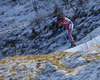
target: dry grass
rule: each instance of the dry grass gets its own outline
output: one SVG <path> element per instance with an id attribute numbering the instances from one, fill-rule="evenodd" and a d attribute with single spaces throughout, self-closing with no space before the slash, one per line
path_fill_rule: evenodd
<path id="1" fill-rule="evenodd" d="M 62 62 L 65 60 L 63 59 L 67 57 L 65 56 L 69 56 L 75 54 L 73 53 L 61 51 L 60 52 L 51 54 L 37 55 L 33 55 L 21 56 L 17 55 L 12 57 L 7 57 L 4 59 L 0 60 L 1 65 L 2 64 L 6 63 L 7 64 L 8 62 L 9 65 L 13 63 L 16 63 L 12 66 L 9 66 L 10 71 L 8 72 L 13 76 L 17 76 L 15 75 L 20 74 L 24 76 L 23 73 L 22 73 L 24 71 L 27 67 L 28 66 L 23 63 L 29 63 L 34 64 L 35 61 L 37 63 L 36 66 L 41 66 L 43 63 L 43 66 L 46 66 L 47 63 L 50 63 L 57 66 L 59 69 L 60 70 L 64 70 L 70 73 L 70 72 L 74 72 L 74 69 L 67 69 L 67 65 L 65 66 L 62 65 L 58 62 Z M 32 76 L 28 75 L 30 76 L 26 76 L 26 78 L 30 79 L 30 80 L 35 77 L 39 75 L 43 70 L 41 67 L 41 69 L 37 68 L 35 69 L 36 75 Z M 19 71 L 18 73 L 15 69 L 16 68 L 16 66 L 17 68 L 20 63 L 22 63 L 21 67 L 22 65 L 23 68 L 22 72 L 21 71 L 20 73 Z M 31 70 L 27 72 L 32 72 L 30 73 L 34 72 Z M 10 60 L 11 62 L 8 61 L 7 63 L 6 60 Z M 41 64 L 38 64 L 39 63 Z"/>
<path id="2" fill-rule="evenodd" d="M 16 76 L 18 74 L 14 72 L 10 74 L 13 76 Z"/>
<path id="3" fill-rule="evenodd" d="M 4 78 L 0 77 L 0 80 L 4 80 Z"/>
<path id="4" fill-rule="evenodd" d="M 75 53 L 63 52 L 62 50 L 61 52 L 52 54 L 42 55 L 34 55 L 34 57 L 33 57 L 35 61 L 39 61 L 37 60 L 42 61 L 47 61 L 45 62 L 50 63 L 57 66 L 59 69 L 69 71 L 67 72 L 75 71 L 72 69 L 67 69 L 67 65 L 65 66 L 59 64 L 59 60 L 65 58 L 65 57 L 71 55 Z M 64 56 L 65 54 L 66 56 Z"/>
<path id="5" fill-rule="evenodd" d="M 31 79 L 37 76 L 35 76 L 28 76 L 28 79 L 31 80 L 33 80 Z"/>
<path id="6" fill-rule="evenodd" d="M 87 60 L 91 60 L 96 61 L 100 59 L 100 55 L 84 55 L 83 57 Z"/>
<path id="7" fill-rule="evenodd" d="M 45 63 L 45 67 L 47 63 L 50 63 L 57 66 L 59 69 L 60 70 L 64 70 L 68 72 L 68 73 L 76 71 L 73 69 L 67 69 L 67 65 L 65 66 L 59 64 L 59 61 L 63 61 L 61 62 L 65 61 L 63 59 L 67 56 L 73 55 L 75 53 L 64 52 L 63 51 L 56 53 L 52 54 L 40 55 L 35 55 L 21 56 L 17 55 L 13 57 L 8 57 L 4 59 L 0 60 L 1 65 L 2 64 L 9 63 L 5 61 L 8 60 L 12 60 L 12 64 L 13 62 L 16 63 L 9 72 L 12 76 L 15 76 L 22 73 L 20 72 L 18 72 L 15 70 L 16 66 L 17 68 L 20 63 L 18 62 L 14 62 L 18 60 L 18 61 L 23 62 L 25 62 L 21 65 L 23 68 L 23 72 L 25 68 L 27 68 L 26 64 L 25 66 L 24 63 L 28 63 L 33 60 L 38 63 L 43 63 L 43 61 L 45 61 L 44 65 Z M 82 56 L 87 60 L 90 59 L 94 61 L 98 60 L 99 58 L 100 60 L 100 55 L 86 55 Z M 30 80 L 35 77 L 39 75 L 43 70 L 41 68 L 40 71 L 37 67 L 36 70 L 36 75 L 32 76 L 29 75 L 28 77 L 27 75 L 25 79 L 29 79 Z M 41 64 L 38 64 L 36 65 L 41 66 Z M 3 78 L 0 78 L 0 80 L 3 80 Z M 30 70 L 31 73 L 34 71 Z M 97 47 L 96 47 L 94 48 L 99 48 Z M 79 52 L 78 52 L 76 53 L 81 53 Z M 32 64 L 34 64 L 33 62 Z"/>

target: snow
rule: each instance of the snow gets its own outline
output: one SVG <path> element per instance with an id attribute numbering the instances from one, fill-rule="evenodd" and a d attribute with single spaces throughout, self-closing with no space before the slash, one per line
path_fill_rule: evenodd
<path id="1" fill-rule="evenodd" d="M 75 27 L 74 28 L 73 35 L 77 46 L 73 48 L 69 49 L 68 48 L 66 41 L 62 32 L 57 30 L 56 25 L 52 23 L 52 17 L 56 14 L 55 11 L 55 4 L 53 0 L 44 1 L 42 0 L 37 1 L 35 0 L 17 0 L 14 2 L 11 0 L 4 0 L 6 1 L 1 1 L 0 6 L 0 60 L 0 77 L 2 77 L 6 80 L 10 80 L 21 79 L 42 80 L 75 80 L 100 80 L 100 50 L 99 45 L 100 47 L 100 11 L 99 6 L 100 8 L 100 2 L 99 0 L 75 0 L 73 1 L 71 0 L 67 2 L 59 0 L 55 0 L 56 3 L 59 10 L 63 10 L 62 13 L 65 16 L 72 2 L 74 4 L 73 9 L 74 7 L 74 11 L 71 7 L 68 17 L 72 18 L 73 16 L 77 14 L 77 18 L 72 19 L 73 22 Z M 46 55 L 34 55 L 32 54 L 48 54 Z M 80 3 L 82 1 L 83 4 L 81 6 Z M 17 56 L 19 55 L 24 55 L 22 56 Z M 68 39 L 69 43 L 71 42 Z M 58 52 L 58 51 L 62 51 L 63 52 Z M 57 52 L 58 53 L 53 53 L 53 52 Z M 8 56 L 12 56 L 13 57 L 8 57 Z M 95 46 L 97 47 L 92 47 Z M 31 56 L 28 55 L 30 54 Z"/>
<path id="2" fill-rule="evenodd" d="M 25 0 L 27 1 L 21 0 L 23 1 L 14 1 L 16 2 L 8 1 L 2 1 L 0 9 L 1 9 L 0 13 L 1 13 L 0 19 L 1 23 L 0 22 L 1 28 L 0 30 L 1 46 L 4 50 L 4 48 L 8 48 L 8 46 L 9 45 L 10 48 L 14 49 L 13 51 L 15 52 L 17 51 L 24 54 L 26 54 L 26 52 L 21 52 L 19 51 L 24 51 L 28 50 L 28 52 L 38 54 L 44 54 L 51 53 L 55 51 L 59 51 L 64 50 L 68 48 L 67 45 L 65 38 L 64 40 L 64 34 L 60 32 L 61 31 L 57 32 L 58 29 L 55 29 L 56 25 L 55 27 L 51 22 L 52 22 L 52 16 L 56 14 L 54 13 L 55 9 L 55 4 L 53 0 L 49 1 L 34 1 L 36 0 L 30 1 Z M 62 14 L 66 15 L 67 12 L 70 6 L 69 3 L 74 3 L 73 8 L 80 14 L 76 13 L 80 16 L 76 16 L 79 17 L 73 21 L 75 27 L 74 28 L 73 34 L 75 39 L 77 45 L 89 41 L 90 37 L 89 35 L 87 38 L 82 38 L 84 37 L 93 30 L 98 27 L 99 30 L 99 13 L 96 13 L 97 12 L 95 10 L 91 10 L 93 6 L 95 6 L 97 2 L 98 2 L 98 7 L 99 7 L 99 1 L 95 1 L 94 0 L 92 1 L 91 2 L 87 1 L 83 2 L 84 10 L 82 7 L 78 7 L 81 6 L 75 1 L 69 1 L 67 2 L 59 0 L 56 0 L 57 6 L 60 10 L 63 10 Z M 15 38 L 15 36 L 17 41 L 14 42 L 15 46 L 11 47 L 12 43 L 6 43 L 10 40 L 7 39 L 11 39 Z M 69 13 L 72 13 L 67 15 L 71 18 L 75 13 L 73 9 L 71 8 Z M 81 11 L 83 13 L 86 8 L 89 15 L 86 16 L 82 15 Z M 99 35 L 99 31 L 97 29 L 96 34 L 93 34 L 92 37 L 93 38 L 97 37 Z M 9 49 L 7 54 L 13 54 L 11 50 L 12 49 Z M 40 18 L 39 21 L 37 22 L 34 20 L 38 18 Z M 95 13 L 97 14 L 96 15 L 97 16 L 91 15 Z M 84 4 L 88 2 L 90 4 L 86 5 L 88 4 Z M 94 8 L 98 10 L 99 12 L 99 8 L 98 8 Z M 20 44 L 20 49 L 18 49 L 18 47 Z M 33 45 L 34 44 L 34 48 L 32 47 Z M 32 32 L 33 30 L 34 28 L 34 32 Z M 2 41 L 4 42 L 2 45 Z M 29 44 L 32 42 L 33 44 Z M 93 4 L 93 1 L 95 2 Z M 24 49 L 22 48 L 23 46 L 24 48 Z M 60 48 L 63 47 L 63 49 Z M 4 6 L 6 5 L 7 7 Z M 3 36 L 4 38 L 1 37 Z M 77 41 L 80 40 L 82 41 Z M 9 2 L 9 6 L 8 4 Z M 77 6 L 75 6 L 76 4 Z M 88 7 L 89 5 L 89 9 Z M 87 14 L 86 12 L 85 14 Z M 7 45 L 5 44 L 9 44 Z M 16 46 L 17 48 L 16 50 Z M 66 5 L 67 4 L 69 5 Z M 27 44 L 24 44 L 25 43 Z"/>
<path id="3" fill-rule="evenodd" d="M 96 46 L 98 47 L 94 47 L 87 50 L 85 50 L 79 53 L 80 52 L 70 53 L 65 53 L 65 51 L 64 51 L 57 53 L 50 54 L 44 55 L 33 55 L 21 56 L 17 55 L 12 57 L 7 57 L 0 60 L 0 76 L 3 76 L 4 79 L 22 79 L 40 80 L 68 80 L 66 79 L 78 80 L 82 79 L 83 80 L 99 80 L 100 78 L 100 53 L 100 47 Z"/>
<path id="4" fill-rule="evenodd" d="M 82 44 L 71 49 L 66 50 L 64 51 L 71 52 L 83 51 L 92 47 L 93 46 L 99 46 L 100 44 L 100 36 L 99 36 L 94 39 Z"/>
<path id="5" fill-rule="evenodd" d="M 65 61 L 65 63 L 67 63 L 69 62 L 70 66 L 68 67 L 73 69 L 74 67 L 75 71 L 75 72 L 68 73 L 67 71 L 63 70 L 58 70 L 53 73 L 47 77 L 48 76 L 43 75 L 45 76 L 40 76 L 44 74 L 42 72 L 41 75 L 37 76 L 39 77 L 33 78 L 33 80 L 37 79 L 41 79 L 40 80 L 42 79 L 55 80 L 68 80 L 66 79 L 71 80 L 69 79 L 74 80 L 81 80 L 79 79 L 86 80 L 86 79 L 91 80 L 92 79 L 93 80 L 97 79 L 98 80 L 100 79 L 98 74 L 99 74 L 100 71 L 98 71 L 99 67 L 100 67 L 98 63 L 100 62 L 100 60 L 98 60 L 94 62 L 95 61 L 91 62 L 88 63 L 87 60 L 86 61 L 84 58 L 80 57 L 79 58 L 79 54 L 84 54 L 82 53 L 78 53 L 77 56 L 73 56 L 76 58 L 74 58 L 76 60 L 73 60 L 73 58 L 74 57 L 70 58 L 69 58 L 68 62 Z M 85 63 L 84 62 L 84 61 L 85 60 Z M 46 67 L 45 69 L 47 69 Z M 85 54 L 85 51 L 84 52 Z M 71 60 L 73 61 L 70 61 Z M 82 61 L 83 60 L 83 63 Z"/>

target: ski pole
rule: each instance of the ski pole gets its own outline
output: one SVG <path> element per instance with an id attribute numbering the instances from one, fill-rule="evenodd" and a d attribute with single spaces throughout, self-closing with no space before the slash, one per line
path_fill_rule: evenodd
<path id="1" fill-rule="evenodd" d="M 72 3 L 66 15 L 67 16 L 73 4 Z"/>
<path id="2" fill-rule="evenodd" d="M 72 6 L 74 5 L 72 3 L 66 15 L 67 16 L 71 8 L 73 9 L 74 12 L 76 13 L 74 9 Z M 76 16 L 76 15 L 72 17 L 72 19 L 78 16 Z"/>
<path id="3" fill-rule="evenodd" d="M 56 8 L 55 12 L 57 16 L 58 9 L 57 5 L 55 1 L 56 0 L 53 0 Z"/>
<path id="4" fill-rule="evenodd" d="M 63 30 L 64 26 L 62 29 L 62 30 L 67 43 L 69 49 L 69 43 L 66 36 L 64 29 Z"/>

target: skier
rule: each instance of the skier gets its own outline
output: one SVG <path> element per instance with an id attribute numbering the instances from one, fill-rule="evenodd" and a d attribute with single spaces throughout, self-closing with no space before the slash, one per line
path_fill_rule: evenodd
<path id="1" fill-rule="evenodd" d="M 58 26 L 61 27 L 62 26 L 66 28 L 67 33 L 69 40 L 70 38 L 71 44 L 70 48 L 73 47 L 77 46 L 76 45 L 73 38 L 71 34 L 72 34 L 73 28 L 73 22 L 69 19 L 66 17 L 61 16 L 63 15 L 58 15 L 54 17 L 53 20 L 54 22 L 58 23 Z"/>

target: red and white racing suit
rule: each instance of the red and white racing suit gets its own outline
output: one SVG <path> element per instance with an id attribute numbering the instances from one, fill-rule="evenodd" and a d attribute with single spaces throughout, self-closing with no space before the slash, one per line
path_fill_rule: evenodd
<path id="1" fill-rule="evenodd" d="M 65 17 L 64 16 L 64 21 L 59 20 L 59 25 L 65 26 L 66 28 L 67 34 L 71 42 L 74 42 L 73 38 L 71 34 L 72 34 L 73 26 L 73 24 L 71 20 Z"/>

